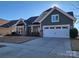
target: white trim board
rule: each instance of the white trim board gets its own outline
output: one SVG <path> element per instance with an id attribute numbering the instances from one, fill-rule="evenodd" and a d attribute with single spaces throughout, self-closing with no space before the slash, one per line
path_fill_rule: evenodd
<path id="1" fill-rule="evenodd" d="M 69 30 L 70 29 L 70 25 L 68 24 L 64 25 L 47 25 L 43 26 L 43 30 L 45 26 L 46 27 L 56 27 L 60 26 L 60 27 L 64 26 L 68 26 Z"/>
<path id="2" fill-rule="evenodd" d="M 23 22 L 26 26 L 26 22 L 25 24 L 24 20 L 19 20 L 13 25 L 11 26 L 16 26 L 20 21 L 24 21 Z"/>

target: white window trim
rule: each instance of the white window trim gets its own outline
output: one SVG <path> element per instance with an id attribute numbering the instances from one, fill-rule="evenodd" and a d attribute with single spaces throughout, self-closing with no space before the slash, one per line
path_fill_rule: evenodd
<path id="1" fill-rule="evenodd" d="M 51 22 L 59 22 L 59 14 L 54 14 L 52 15 L 51 16 Z M 58 16 L 58 20 L 56 21 L 52 21 L 53 17 L 52 19 L 53 16 Z"/>

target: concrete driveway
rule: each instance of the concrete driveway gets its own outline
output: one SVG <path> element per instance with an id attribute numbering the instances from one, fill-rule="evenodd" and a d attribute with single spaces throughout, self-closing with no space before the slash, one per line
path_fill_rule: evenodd
<path id="1" fill-rule="evenodd" d="M 70 41 L 71 40 L 67 39 L 62 38 L 64 39 L 58 38 L 41 38 L 37 39 L 27 42 L 20 44 L 16 44 L 4 43 L 0 43 L 1 44 L 7 45 L 5 46 L 7 47 L 0 48 L 0 57 L 4 57 L 3 58 L 5 57 L 8 58 L 6 57 L 10 58 L 8 57 L 14 58 L 18 57 L 19 58 L 50 58 L 54 57 L 52 58 L 57 57 L 73 57 L 71 56 L 73 55 L 68 52 L 71 51 Z"/>

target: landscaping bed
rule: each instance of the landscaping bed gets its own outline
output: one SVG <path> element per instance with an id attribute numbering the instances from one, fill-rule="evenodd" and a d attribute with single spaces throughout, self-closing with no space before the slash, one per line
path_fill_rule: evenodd
<path id="1" fill-rule="evenodd" d="M 71 29 L 70 30 L 70 35 L 71 43 L 71 47 L 72 51 L 79 51 L 79 38 L 78 33 L 78 29 L 74 28 L 73 28 Z"/>
<path id="2" fill-rule="evenodd" d="M 71 47 L 72 51 L 79 51 L 79 39 L 71 39 Z"/>
<path id="3" fill-rule="evenodd" d="M 5 37 L 0 37 L 0 42 L 13 43 L 21 43 L 25 42 L 39 38 L 40 37 L 33 37 L 21 36 L 3 36 Z"/>

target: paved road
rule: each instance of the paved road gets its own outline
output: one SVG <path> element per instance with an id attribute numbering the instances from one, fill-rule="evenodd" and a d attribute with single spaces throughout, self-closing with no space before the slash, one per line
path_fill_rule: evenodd
<path id="1" fill-rule="evenodd" d="M 56 58 L 61 57 L 72 57 L 72 55 L 67 51 L 71 51 L 70 41 L 71 40 L 67 39 L 62 38 L 64 39 L 54 38 L 40 38 L 38 39 L 37 39 L 27 42 L 21 44 L 17 44 L 5 43 L 0 43 L 1 44 L 7 45 L 5 46 L 7 47 L 0 48 L 0 57 L 3 58 L 8 58 L 6 57 L 10 58 L 8 57 L 14 58 L 18 58 L 16 57 L 21 58 L 26 58 L 24 57 L 29 58 L 50 58 L 54 57 L 52 58 L 58 57 Z"/>

